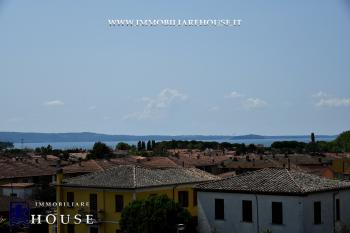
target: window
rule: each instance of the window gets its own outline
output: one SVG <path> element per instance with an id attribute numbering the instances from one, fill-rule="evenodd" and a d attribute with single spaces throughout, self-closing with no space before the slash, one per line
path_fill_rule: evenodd
<path id="1" fill-rule="evenodd" d="M 74 202 L 74 192 L 67 192 L 67 202 L 72 203 Z M 73 208 L 71 207 L 73 206 L 69 207 L 69 208 Z"/>
<path id="2" fill-rule="evenodd" d="M 195 189 L 193 192 L 193 206 L 197 206 L 197 192 Z"/>
<path id="3" fill-rule="evenodd" d="M 179 204 L 183 207 L 188 207 L 188 192 L 186 191 L 179 191 L 178 194 Z"/>
<path id="4" fill-rule="evenodd" d="M 247 200 L 243 200 L 242 203 L 242 221 L 245 222 L 252 222 L 252 201 Z"/>
<path id="5" fill-rule="evenodd" d="M 338 199 L 336 199 L 336 221 L 340 221 L 341 220 L 340 217 L 340 200 Z"/>
<path id="6" fill-rule="evenodd" d="M 89 202 L 90 206 L 90 211 L 93 216 L 94 214 L 95 219 L 96 218 L 97 212 L 97 194 L 90 194 L 90 204 Z"/>
<path id="7" fill-rule="evenodd" d="M 272 224 L 283 224 L 283 209 L 282 202 L 272 202 Z"/>
<path id="8" fill-rule="evenodd" d="M 215 219 L 220 220 L 224 220 L 224 199 L 215 199 Z"/>
<path id="9" fill-rule="evenodd" d="M 121 212 L 123 210 L 124 204 L 123 199 L 123 195 L 115 195 L 115 211 L 117 212 Z"/>
<path id="10" fill-rule="evenodd" d="M 68 224 L 67 227 L 67 233 L 74 233 L 75 231 L 74 224 Z"/>
<path id="11" fill-rule="evenodd" d="M 314 203 L 314 224 L 321 224 L 321 202 L 319 201 L 315 202 Z"/>

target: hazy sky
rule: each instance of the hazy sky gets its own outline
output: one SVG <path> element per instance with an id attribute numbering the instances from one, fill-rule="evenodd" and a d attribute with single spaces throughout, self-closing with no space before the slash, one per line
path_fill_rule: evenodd
<path id="1" fill-rule="evenodd" d="M 306 134 L 312 131 L 321 134 L 335 134 L 350 128 L 350 5 L 348 0 L 246 1 L 214 1 L 210 0 L 192 1 L 185 0 L 171 1 L 91 1 L 86 0 L 38 1 L 0 0 L 0 131 L 70 132 L 87 131 L 118 134 L 227 134 L 232 135 L 253 133 L 269 135 Z M 108 19 L 242 19 L 241 27 L 108 27 Z"/>

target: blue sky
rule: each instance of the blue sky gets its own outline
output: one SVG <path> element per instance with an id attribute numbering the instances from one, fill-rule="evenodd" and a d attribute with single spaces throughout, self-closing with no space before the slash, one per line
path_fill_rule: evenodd
<path id="1" fill-rule="evenodd" d="M 319 134 L 336 134 L 350 128 L 350 5 L 347 0 L 245 1 L 131 1 L 38 1 L 0 0 L 0 131 L 63 132 L 76 132 L 87 131 L 116 134 L 222 134 L 235 135 L 253 133 L 271 135 L 309 134 L 313 131 Z M 241 27 L 108 27 L 108 19 L 242 19 Z"/>

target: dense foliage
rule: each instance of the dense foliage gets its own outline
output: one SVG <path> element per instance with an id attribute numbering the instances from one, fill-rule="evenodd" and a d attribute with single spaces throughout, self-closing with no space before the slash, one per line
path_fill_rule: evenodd
<path id="1" fill-rule="evenodd" d="M 0 150 L 4 149 L 13 148 L 14 147 L 13 143 L 9 142 L 1 142 L 0 140 Z"/>
<path id="2" fill-rule="evenodd" d="M 116 149 L 119 150 L 130 150 L 131 148 L 132 147 L 128 144 L 123 142 L 119 142 L 116 146 Z"/>
<path id="3" fill-rule="evenodd" d="M 105 143 L 100 142 L 96 142 L 93 147 L 93 148 L 90 152 L 91 158 L 105 158 L 109 157 L 112 153 L 111 147 L 110 149 Z"/>
<path id="4" fill-rule="evenodd" d="M 350 131 L 347 131 L 342 133 L 330 144 L 334 147 L 338 150 L 338 149 L 344 152 L 350 152 Z"/>
<path id="5" fill-rule="evenodd" d="M 159 152 L 163 152 L 170 149 L 197 149 L 202 151 L 206 149 L 225 150 L 234 150 L 239 154 L 252 153 L 257 152 L 261 152 L 259 148 L 253 144 L 246 145 L 242 143 L 241 144 L 237 143 L 220 142 L 212 141 L 198 141 L 194 140 L 188 141 L 179 141 L 173 140 L 171 141 L 164 141 L 155 143 L 154 148 L 153 150 Z"/>
<path id="6" fill-rule="evenodd" d="M 323 141 L 315 141 L 315 136 L 311 133 L 311 142 L 307 143 L 294 141 L 285 141 L 275 142 L 271 145 L 271 149 L 272 149 L 278 152 L 285 153 L 318 153 L 331 152 L 335 153 L 350 152 L 350 131 L 345 131 L 338 136 L 335 140 L 329 142 Z"/>
<path id="7" fill-rule="evenodd" d="M 160 196 L 150 197 L 143 200 L 136 200 L 131 203 L 123 210 L 121 219 L 120 224 L 122 233 L 152 233 L 156 232 L 175 233 L 177 232 L 177 224 L 185 224 L 185 230 L 180 232 L 195 232 L 194 227 L 190 213 L 185 209 L 176 203 L 165 195 Z"/>
<path id="8" fill-rule="evenodd" d="M 119 142 L 116 146 L 116 150 L 127 150 L 129 155 L 150 156 L 170 156 L 169 150 L 178 149 L 186 149 L 190 150 L 197 149 L 203 151 L 207 149 L 220 150 L 231 150 L 235 151 L 237 155 L 243 155 L 249 153 L 256 153 L 260 154 L 267 153 L 281 153 L 285 154 L 300 153 L 304 153 L 317 154 L 329 152 L 335 153 L 350 152 L 350 131 L 345 131 L 338 136 L 335 140 L 327 142 L 325 141 L 317 141 L 317 135 L 311 133 L 309 142 L 291 141 L 277 141 L 271 144 L 271 146 L 267 147 L 251 144 L 247 145 L 243 143 L 215 142 L 217 141 L 175 140 L 155 142 L 154 140 L 140 141 L 134 146 L 124 142 Z M 87 152 L 83 149 L 71 149 L 67 150 L 53 149 L 51 145 L 44 147 L 36 148 L 35 153 L 43 156 L 48 155 L 55 155 L 64 160 L 69 160 L 69 153 Z M 105 143 L 100 142 L 96 142 L 91 150 L 88 158 L 109 158 L 113 153 L 112 149 L 108 147 Z M 33 152 L 33 150 L 24 148 L 22 149 L 13 148 L 13 143 L 7 142 L 0 142 L 1 155 L 15 156 L 19 155 L 21 156 Z"/>

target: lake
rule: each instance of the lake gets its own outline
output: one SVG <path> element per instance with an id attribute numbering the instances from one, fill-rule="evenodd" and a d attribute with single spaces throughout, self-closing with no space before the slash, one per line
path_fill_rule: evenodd
<path id="1" fill-rule="evenodd" d="M 51 145 L 55 149 L 75 149 L 73 148 L 91 149 L 95 142 L 93 141 L 85 141 L 83 142 L 53 142 L 31 143 L 14 143 L 15 148 L 27 148 L 34 149 L 38 147 L 45 147 Z M 225 142 L 234 143 L 255 144 L 260 144 L 266 146 L 270 146 L 273 142 L 278 141 L 292 141 L 309 142 L 311 138 L 306 136 L 304 137 L 295 137 L 287 138 L 289 137 L 284 137 L 280 139 L 273 138 L 257 139 L 247 139 L 225 140 L 211 140 L 209 141 Z M 101 141 L 105 143 L 110 147 L 113 148 L 120 142 L 116 141 Z M 326 137 L 319 139 L 325 141 L 330 141 L 335 139 L 335 136 Z M 138 141 L 124 141 L 125 143 L 136 145 Z"/>

